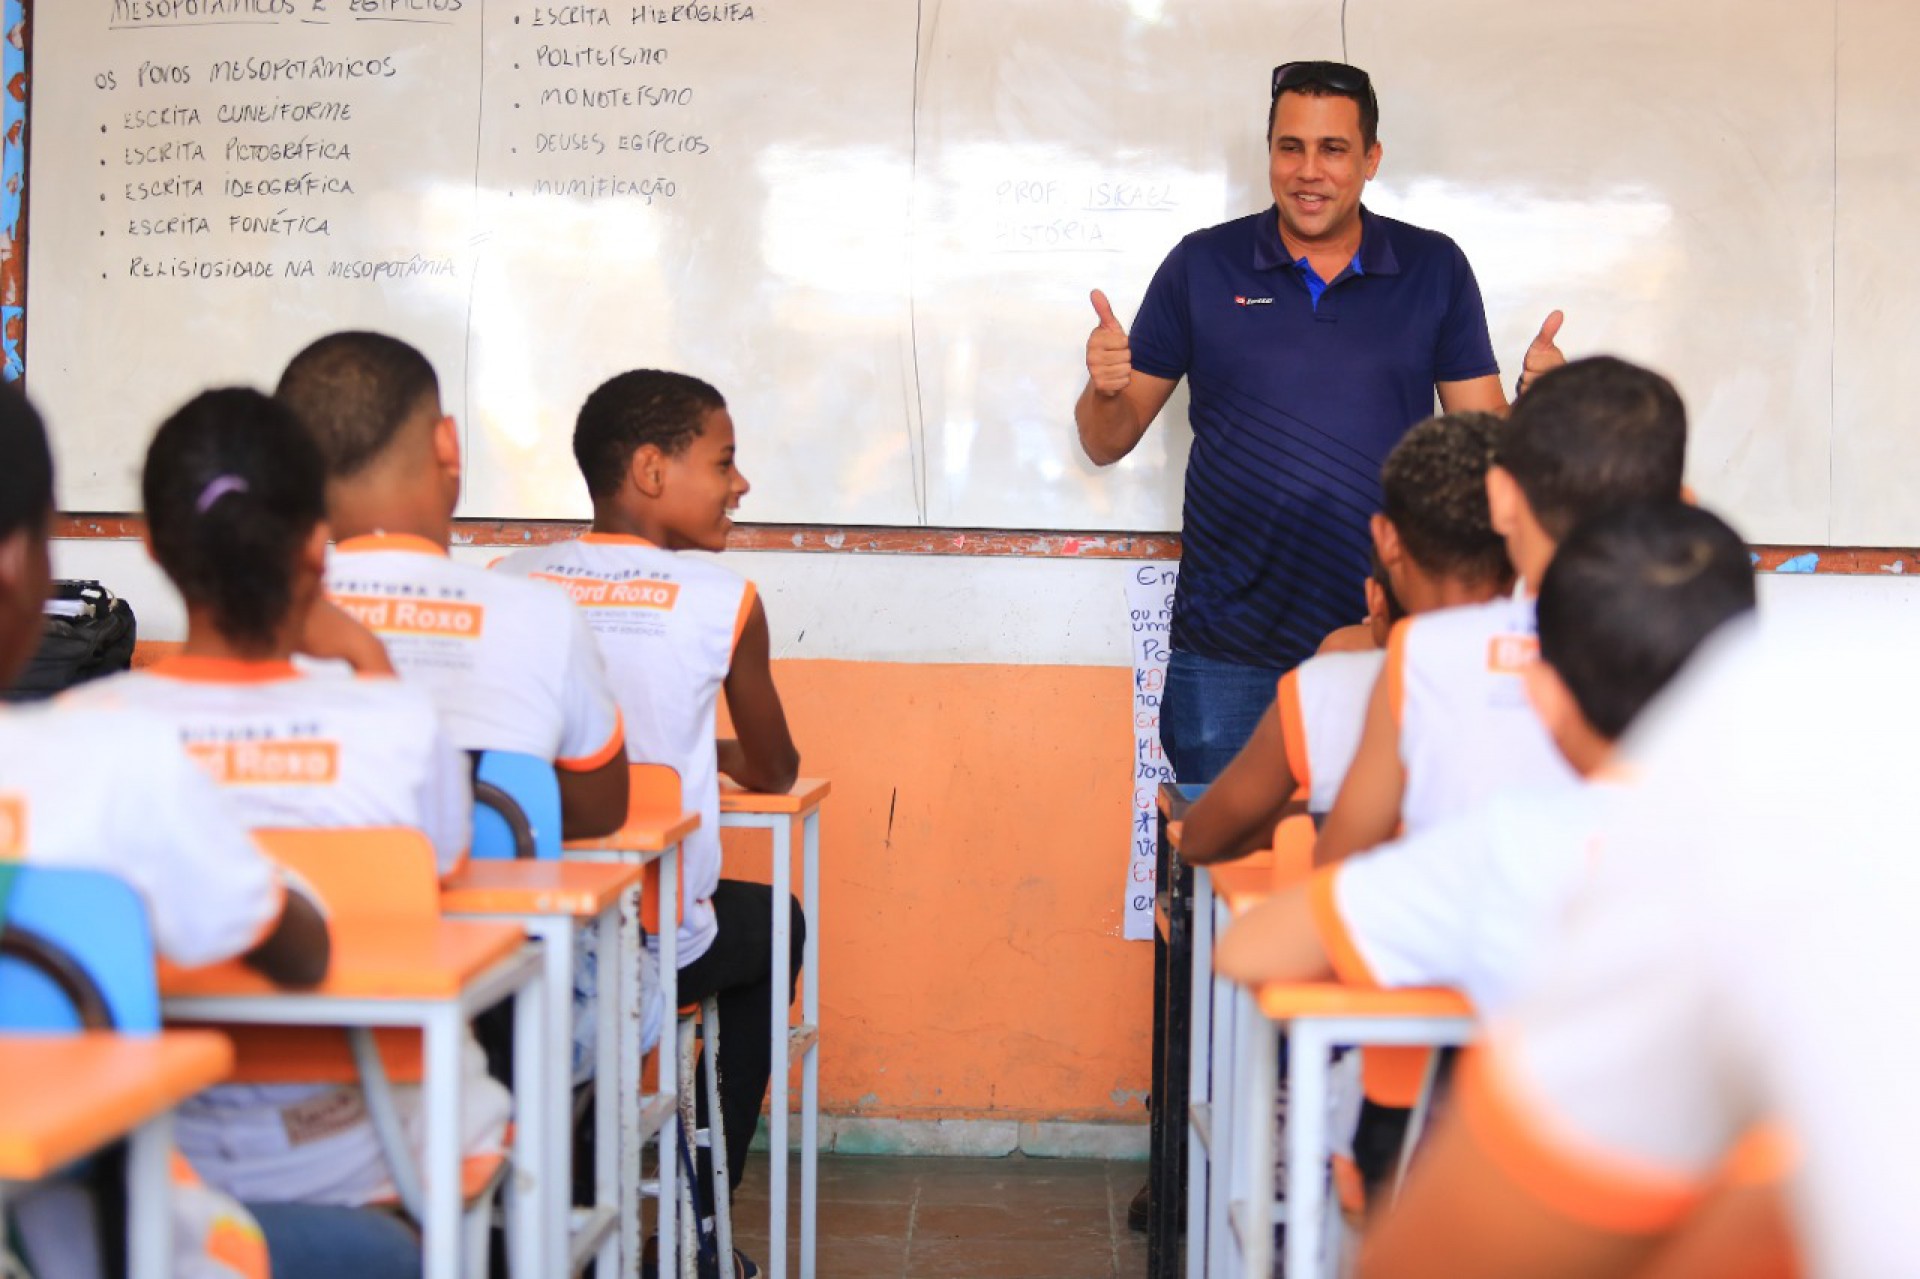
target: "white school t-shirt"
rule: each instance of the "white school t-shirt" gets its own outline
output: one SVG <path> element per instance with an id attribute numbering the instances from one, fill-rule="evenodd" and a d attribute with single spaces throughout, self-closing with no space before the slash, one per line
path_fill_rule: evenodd
<path id="1" fill-rule="evenodd" d="M 1289 768 L 1298 787 L 1308 792 L 1307 807 L 1311 814 L 1329 813 L 1359 746 L 1371 694 L 1386 658 L 1383 650 L 1321 654 L 1308 659 L 1282 677 L 1276 694 Z"/>
<path id="2" fill-rule="evenodd" d="M 453 743 L 462 750 L 512 750 L 550 761 L 563 771 L 592 771 L 616 756 L 623 740 L 619 713 L 591 633 L 561 592 L 451 560 L 443 548 L 416 536 L 377 534 L 341 541 L 328 562 L 327 589 L 331 599 L 380 637 L 403 680 L 424 686 L 433 698 Z"/>
<path id="3" fill-rule="evenodd" d="M 176 730 L 175 744 L 219 782 L 229 809 L 249 827 L 335 828 L 368 825 L 406 825 L 428 831 L 444 872 L 464 857 L 472 810 L 468 759 L 447 741 L 430 699 L 397 680 L 308 673 L 283 662 L 238 662 L 176 656 L 145 671 L 109 678 L 69 696 L 80 702 L 130 705 L 164 715 Z M 181 1150 L 207 1182 L 242 1200 L 360 1205 L 393 1197 L 395 1191 L 360 1089 L 326 1084 L 235 1085 L 213 1087 L 180 1106 L 174 1131 Z M 510 1095 L 486 1073 L 485 1056 L 470 1034 L 463 1046 L 462 1149 L 468 1155 L 499 1152 L 511 1108 Z M 395 1085 L 394 1104 L 417 1152 L 424 1142 L 424 1103 L 419 1086 Z"/>
<path id="4" fill-rule="evenodd" d="M 0 860 L 110 872 L 129 883 L 145 900 L 158 954 L 182 966 L 200 966 L 244 954 L 265 939 L 281 917 L 285 894 L 280 874 L 229 811 L 219 792 L 178 749 L 176 734 L 166 722 L 138 711 L 61 704 L 0 712 Z M 257 1226 L 237 1203 L 175 1175 L 172 1273 L 186 1279 L 229 1279 L 254 1274 L 265 1249 Z M 48 1274 L 91 1257 L 91 1199 L 60 1182 L 14 1206 L 20 1230 Z"/>
<path id="5" fill-rule="evenodd" d="M 1575 776 L 1528 702 L 1521 671 L 1538 657 L 1535 599 L 1517 593 L 1511 597 L 1423 614 L 1403 620 L 1391 632 L 1383 675 L 1399 732 L 1399 749 L 1406 779 L 1401 808 L 1404 833 L 1416 833 L 1443 817 L 1471 809 L 1505 788 L 1567 784 Z"/>
<path id="6" fill-rule="evenodd" d="M 153 713 L 173 726 L 188 754 L 226 792 L 229 804 L 249 828 L 401 825 L 417 827 L 427 833 L 443 875 L 459 867 L 470 843 L 472 818 L 471 761 L 449 742 L 430 699 L 422 691 L 390 678 L 361 678 L 279 662 L 237 662 L 180 656 L 139 671 L 88 684 L 68 696 L 76 703 L 125 705 Z"/>
<path id="7" fill-rule="evenodd" d="M 1553 788 L 1505 790 L 1480 806 L 1317 872 L 1308 886 L 1316 928 L 1340 978 L 1350 984 L 1388 987 L 1448 986 L 1461 990 L 1483 1017 L 1502 1011 L 1558 935 L 1569 905 L 1588 877 L 1613 786 L 1577 781 Z"/>
<path id="8" fill-rule="evenodd" d="M 1779 1124 L 1799 1154 L 1787 1180 L 1790 1212 L 1810 1273 L 1839 1278 L 1910 1274 L 1920 1251 L 1920 1110 L 1912 1084 L 1920 1027 L 1908 1011 L 1920 973 L 1920 860 L 1909 850 L 1915 724 L 1920 722 L 1920 683 L 1910 677 L 1920 620 L 1877 613 L 1871 626 L 1833 615 L 1733 625 L 1701 651 L 1675 688 L 1640 718 L 1627 749 L 1640 779 L 1603 833 L 1604 852 L 1560 942 L 1460 1087 L 1460 1106 L 1482 1146 L 1546 1206 L 1601 1229 L 1635 1232 L 1666 1228 L 1695 1206 L 1725 1154 L 1758 1122 Z"/>
<path id="9" fill-rule="evenodd" d="M 180 752 L 176 731 L 164 719 L 131 710 L 62 703 L 0 713 L 0 859 L 107 871 L 128 881 L 145 901 L 159 954 L 182 966 L 198 966 L 242 955 L 267 937 L 283 909 L 282 879 L 213 786 Z"/>
<path id="10" fill-rule="evenodd" d="M 636 537 L 593 533 L 576 540 L 515 552 L 494 566 L 501 573 L 544 578 L 565 588 L 584 614 L 600 645 L 625 721 L 628 758 L 631 762 L 666 764 L 680 772 L 684 804 L 702 820 L 683 846 L 683 916 L 677 941 L 680 965 L 684 967 L 707 952 L 717 928 L 709 900 L 720 879 L 719 797 L 715 726 L 716 705 L 756 592 L 750 582 L 715 562 L 669 552 Z"/>

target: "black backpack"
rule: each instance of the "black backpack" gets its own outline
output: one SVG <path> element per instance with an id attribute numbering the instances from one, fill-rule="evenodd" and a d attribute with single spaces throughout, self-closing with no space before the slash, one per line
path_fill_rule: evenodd
<path id="1" fill-rule="evenodd" d="M 39 700 L 86 681 L 130 669 L 136 641 L 136 621 L 131 607 L 96 580 L 63 580 L 54 582 L 45 610 L 44 630 L 40 646 L 11 689 L 0 691 L 0 699 L 15 702 Z"/>

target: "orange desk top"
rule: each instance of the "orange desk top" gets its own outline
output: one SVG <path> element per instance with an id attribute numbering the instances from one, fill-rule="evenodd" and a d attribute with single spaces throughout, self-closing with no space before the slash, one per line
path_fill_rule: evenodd
<path id="1" fill-rule="evenodd" d="M 327 978 L 315 989 L 294 991 L 280 987 L 237 960 L 190 970 L 160 963 L 160 992 L 163 998 L 282 995 L 291 998 L 451 998 L 492 965 L 515 952 L 527 939 L 519 925 L 465 920 L 414 921 L 353 920 L 332 922 L 332 960 Z"/>
<path id="2" fill-rule="evenodd" d="M 699 814 L 692 812 L 672 812 L 663 810 L 657 813 L 631 813 L 622 828 L 606 836 L 565 841 L 564 849 L 580 851 L 660 852 L 682 841 L 700 825 Z"/>
<path id="3" fill-rule="evenodd" d="M 0 1036 L 0 1130 L 0 1179 L 29 1180 L 47 1175 L 121 1137 L 159 1113 L 228 1076 L 234 1053 L 224 1036 L 210 1031 L 168 1031 L 148 1036 L 126 1036 L 108 1032 Z"/>
<path id="4" fill-rule="evenodd" d="M 1327 982 L 1298 984 L 1274 982 L 1260 987 L 1257 1000 L 1264 1015 L 1275 1020 L 1314 1016 L 1365 1017 L 1472 1017 L 1473 1007 L 1463 996 L 1454 990 L 1434 988 L 1379 989 Z"/>
<path id="5" fill-rule="evenodd" d="M 470 861 L 456 874 L 442 882 L 441 906 L 448 915 L 492 914 L 565 915 L 583 919 L 596 918 L 642 877 L 640 868 L 626 863 L 571 861 Z"/>
<path id="6" fill-rule="evenodd" d="M 722 814 L 783 814 L 798 816 L 809 813 L 818 807 L 830 792 L 830 783 L 825 779 L 799 778 L 785 793 L 767 793 L 747 791 L 723 781 L 720 793 L 720 810 Z"/>

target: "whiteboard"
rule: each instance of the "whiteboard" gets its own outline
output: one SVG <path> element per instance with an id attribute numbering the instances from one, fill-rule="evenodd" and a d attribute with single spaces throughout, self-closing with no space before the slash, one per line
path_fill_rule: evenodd
<path id="1" fill-rule="evenodd" d="M 1264 86 L 1275 61 L 1345 55 L 1377 79 L 1386 155 L 1368 205 L 1454 236 L 1475 264 L 1507 378 L 1546 311 L 1564 307 L 1569 354 L 1614 350 L 1672 372 L 1696 422 L 1689 479 L 1757 541 L 1886 545 L 1920 540 L 1920 451 L 1906 427 L 1920 384 L 1904 339 L 1920 318 L 1920 263 L 1887 228 L 1911 204 L 1919 17 L 1898 0 L 1222 0 L 654 0 L 588 6 L 501 0 L 91 0 L 37 6 L 33 19 L 27 377 L 55 428 L 66 510 L 132 510 L 143 444 L 166 411 L 208 383 L 271 383 L 290 354 L 324 331 L 365 325 L 408 337 L 434 361 L 467 450 L 463 516 L 582 518 L 589 509 L 568 448 L 574 410 L 593 385 L 624 368 L 656 364 L 708 377 L 731 401 L 753 490 L 742 516 L 765 522 L 1151 530 L 1178 528 L 1187 436 L 1182 394 L 1131 458 L 1102 472 L 1081 457 L 1071 422 L 1094 286 L 1130 315 L 1163 254 L 1186 232 L 1265 207 Z"/>

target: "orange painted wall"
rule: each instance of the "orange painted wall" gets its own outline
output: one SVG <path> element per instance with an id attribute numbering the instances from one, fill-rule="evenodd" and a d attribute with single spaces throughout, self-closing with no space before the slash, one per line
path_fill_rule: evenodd
<path id="1" fill-rule="evenodd" d="M 1152 945 L 1120 939 L 1131 781 L 1130 673 L 1127 669 L 788 661 L 774 666 L 808 776 L 827 777 L 834 787 L 823 816 L 822 904 L 823 1108 L 831 1113 L 913 1118 L 1091 1119 L 1145 1121 L 1140 1100 L 1149 1083 Z M 764 837 L 738 831 L 729 835 L 729 863 L 764 879 Z"/>

